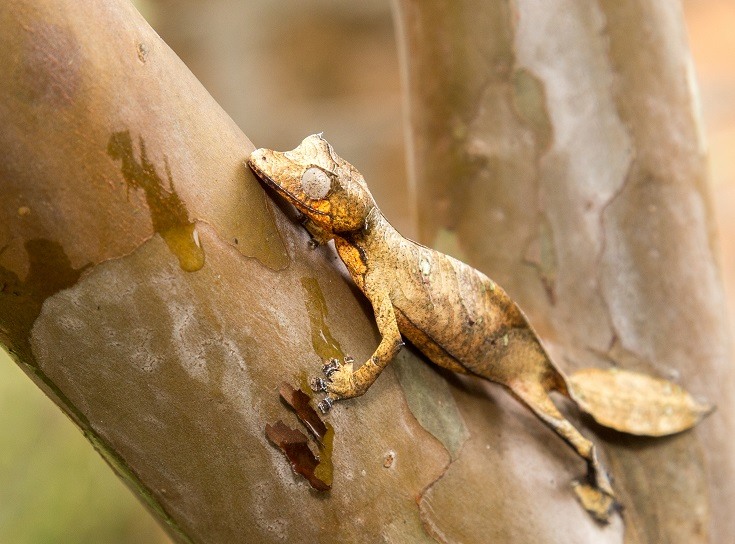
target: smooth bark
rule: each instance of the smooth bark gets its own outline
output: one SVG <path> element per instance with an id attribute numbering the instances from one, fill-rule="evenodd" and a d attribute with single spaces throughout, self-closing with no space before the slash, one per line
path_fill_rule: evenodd
<path id="1" fill-rule="evenodd" d="M 499 282 L 524 308 L 557 360 L 567 371 L 589 366 L 630 368 L 669 378 L 718 404 L 718 411 L 693 431 L 657 441 L 603 432 L 587 421 L 603 448 L 623 504 L 623 524 L 592 531 L 558 513 L 558 503 L 539 473 L 550 452 L 559 449 L 545 436 L 526 444 L 500 421 L 493 433 L 507 436 L 515 451 L 503 459 L 503 471 L 520 477 L 502 486 L 489 473 L 469 482 L 451 471 L 424 495 L 425 516 L 442 529 L 447 541 L 474 540 L 499 532 L 512 535 L 512 542 L 726 542 L 734 532 L 735 481 L 733 377 L 706 179 L 706 159 L 694 77 L 679 4 L 642 0 L 587 2 L 574 1 L 452 2 L 400 0 L 396 2 L 411 116 L 412 186 L 419 205 L 419 238 L 472 263 Z M 459 484 L 466 494 L 494 485 L 505 498 L 503 511 L 469 510 L 453 491 Z M 472 443 L 494 442 L 471 428 Z M 473 446 L 465 446 L 463 457 L 472 455 Z"/>
<path id="2" fill-rule="evenodd" d="M 70 0 L 8 0 L 0 8 L 0 339 L 28 375 L 71 416 L 98 450 L 180 542 L 377 541 L 620 542 L 624 531 L 621 520 L 602 530 L 577 504 L 568 484 L 585 470 L 562 444 L 497 387 L 437 373 L 409 351 L 402 353 L 364 397 L 343 404 L 333 412 L 335 484 L 326 496 L 312 491 L 264 436 L 265 425 L 280 420 L 299 425 L 278 398 L 278 386 L 317 372 L 323 355 L 344 352 L 361 361 L 378 343 L 371 310 L 341 273 L 329 248 L 308 251 L 306 235 L 264 192 L 242 162 L 253 146 L 170 50 L 125 0 L 74 2 Z M 720 541 L 734 529 L 725 514 L 732 508 L 731 388 L 717 275 L 712 256 L 702 165 L 688 69 L 678 61 L 683 44 L 680 16 L 667 6 L 642 14 L 645 3 L 610 7 L 571 4 L 549 10 L 520 3 L 455 4 L 469 11 L 443 11 L 432 2 L 405 3 L 399 10 L 413 60 L 410 73 L 416 191 L 422 210 L 422 238 L 458 252 L 503 284 L 524 306 L 564 367 L 618 364 L 666 375 L 678 372 L 682 385 L 717 402 L 721 409 L 694 432 L 660 442 L 601 436 L 626 508 L 625 527 L 630 542 Z M 571 43 L 537 48 L 532 40 L 554 38 Z M 545 24 L 531 16 L 568 14 Z"/>
<path id="3" fill-rule="evenodd" d="M 254 147 L 127 1 L 20 0 L 8 0 L 0 8 L 0 341 L 24 370 L 62 408 L 179 542 L 350 542 L 357 533 L 399 541 L 426 541 L 414 498 L 443 472 L 451 456 L 435 434 L 451 444 L 463 429 L 445 382 L 407 351 L 396 365 L 412 375 L 410 393 L 405 393 L 390 368 L 367 396 L 336 409 L 330 419 L 336 430 L 334 447 L 335 485 L 330 493 L 318 494 L 292 472 L 284 456 L 266 439 L 265 425 L 281 419 L 298 428 L 295 416 L 279 401 L 278 388 L 283 380 L 298 386 L 305 375 L 318 373 L 324 355 L 344 350 L 358 360 L 368 357 L 378 342 L 372 312 L 335 264 L 336 257 L 329 248 L 310 251 L 302 228 L 273 204 L 243 162 Z M 431 396 L 442 401 L 446 433 L 435 423 L 432 434 L 417 421 L 408 400 Z"/>

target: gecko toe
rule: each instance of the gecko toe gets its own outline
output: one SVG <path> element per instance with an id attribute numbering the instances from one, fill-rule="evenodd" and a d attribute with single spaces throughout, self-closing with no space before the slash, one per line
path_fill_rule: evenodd
<path id="1" fill-rule="evenodd" d="M 339 369 L 341 365 L 338 359 L 333 358 L 323 365 L 322 369 L 324 373 L 328 377 Z"/>
<path id="2" fill-rule="evenodd" d="M 322 413 L 325 414 L 329 412 L 334 403 L 334 402 L 330 397 L 326 397 L 321 401 L 319 402 L 317 406 Z"/>
<path id="3" fill-rule="evenodd" d="M 309 379 L 309 384 L 313 392 L 317 392 L 326 391 L 326 382 L 323 378 L 319 377 L 313 377 Z"/>

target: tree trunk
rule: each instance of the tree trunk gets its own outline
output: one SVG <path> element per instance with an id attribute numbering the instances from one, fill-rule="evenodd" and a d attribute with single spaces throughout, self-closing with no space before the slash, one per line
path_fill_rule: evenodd
<path id="1" fill-rule="evenodd" d="M 308 251 L 306 234 L 270 200 L 242 162 L 254 147 L 127 1 L 38 0 L 5 0 L 0 17 L 0 340 L 30 377 L 72 417 L 93 444 L 179 542 L 368 541 L 405 542 L 513 541 L 616 542 L 623 538 L 621 520 L 603 530 L 575 502 L 568 483 L 584 471 L 579 462 L 534 419 L 496 387 L 437 373 L 411 351 L 404 351 L 364 397 L 339 404 L 329 418 L 335 429 L 333 490 L 315 493 L 266 439 L 264 427 L 280 419 L 299 425 L 277 396 L 281 381 L 299 384 L 307 374 L 317 374 L 323 356 L 344 351 L 363 361 L 378 343 L 371 310 L 338 268 L 330 248 Z M 517 28 L 508 6 L 493 14 L 494 3 L 444 15 L 430 2 L 404 3 L 399 11 L 415 63 L 410 70 L 414 123 L 423 237 L 456 251 L 503 283 L 528 311 L 564 367 L 617 363 L 661 373 L 679 369 L 683 385 L 716 401 L 721 409 L 694 432 L 655 442 L 603 435 L 632 541 L 701 541 L 730 533 L 732 459 L 726 443 L 731 409 L 723 393 L 731 384 L 702 188 L 701 164 L 687 80 L 675 57 L 681 46 L 679 16 L 630 16 L 631 26 L 661 20 L 662 29 L 647 29 L 644 61 L 664 64 L 664 81 L 618 50 L 636 34 L 617 20 L 624 8 L 526 10 L 518 3 Z M 572 40 L 568 53 L 555 48 L 544 62 L 534 58 L 533 39 L 554 39 Z M 590 37 L 549 30 L 533 17 L 546 13 L 572 13 L 559 21 Z M 573 57 L 593 54 L 606 15 L 611 48 L 605 61 Z M 579 100 L 608 95 L 603 122 L 579 105 Z M 666 109 L 643 112 L 652 89 Z M 664 311 L 663 300 L 686 300 L 686 311 Z M 612 73 L 631 82 L 612 89 Z M 438 206 L 442 216 L 432 220 L 426 206 Z M 694 376 L 694 363 L 709 369 Z M 679 245 L 663 245 L 673 235 Z"/>
<path id="2" fill-rule="evenodd" d="M 430 542 L 422 527 L 415 497 L 441 475 L 462 441 L 464 427 L 446 382 L 406 350 L 364 398 L 342 404 L 333 412 L 335 485 L 328 494 L 317 493 L 292 472 L 284 456 L 266 439 L 265 426 L 281 419 L 298 428 L 296 418 L 279 400 L 278 387 L 285 380 L 298 385 L 306 374 L 318 374 L 324 355 L 345 351 L 360 361 L 371 355 L 378 339 L 371 308 L 335 265 L 336 255 L 328 248 L 308 251 L 306 232 L 272 203 L 243 162 L 254 147 L 126 0 L 93 0 L 83 5 L 71 0 L 8 0 L 0 9 L 0 341 L 26 373 L 65 411 L 178 542 L 350 542 L 358 535 L 391 541 Z M 396 379 L 399 371 L 408 377 L 405 392 Z"/>
<path id="3" fill-rule="evenodd" d="M 462 258 L 497 280 L 523 307 L 560 365 L 568 371 L 588 366 L 633 368 L 674 380 L 718 404 L 718 411 L 693 431 L 659 440 L 638 439 L 594 429 L 606 455 L 623 506 L 623 523 L 599 532 L 565 509 L 564 483 L 575 471 L 572 458 L 544 432 L 514 431 L 518 424 L 503 420 L 484 430 L 465 412 L 464 393 L 457 394 L 471 437 L 455 465 L 491 463 L 496 469 L 476 472 L 471 479 L 454 467 L 424 494 L 422 504 L 429 523 L 439 527 L 447 541 L 482 541 L 482 535 L 503 534 L 512 542 L 586 542 L 621 541 L 657 543 L 726 542 L 735 532 L 735 457 L 733 450 L 733 378 L 706 180 L 706 161 L 693 74 L 680 5 L 643 0 L 592 3 L 559 0 L 552 3 L 400 0 L 396 2 L 411 112 L 412 183 L 419 206 L 420 239 Z M 472 496 L 492 488 L 492 500 L 470 510 L 456 495 Z M 488 405 L 489 418 L 503 418 L 496 406 Z"/>

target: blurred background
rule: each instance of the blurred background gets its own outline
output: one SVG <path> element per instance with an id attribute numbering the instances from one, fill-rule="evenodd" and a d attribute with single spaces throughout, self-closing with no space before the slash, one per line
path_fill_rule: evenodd
<path id="1" fill-rule="evenodd" d="M 405 235 L 414 236 L 414 218 L 407 194 L 403 134 L 404 126 L 397 55 L 389 0 L 277 0 L 134 0 L 134 4 L 257 146 L 284 149 L 294 148 L 305 135 L 323 131 L 328 139 L 339 143 L 338 151 L 364 174 L 385 215 Z M 0 544 L 91 543 L 165 543 L 168 538 L 65 416 L 50 402 L 0 349 Z M 731 315 L 735 315 L 735 30 L 735 0 L 684 0 L 683 6 L 699 80 L 703 113 L 710 152 L 712 194 L 720 233 L 721 261 Z"/>

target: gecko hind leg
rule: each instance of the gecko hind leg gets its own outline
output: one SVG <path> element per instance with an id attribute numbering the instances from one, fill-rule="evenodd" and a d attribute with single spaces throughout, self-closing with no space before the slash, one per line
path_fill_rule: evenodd
<path id="1" fill-rule="evenodd" d="M 607 523 L 612 512 L 618 507 L 613 490 L 606 471 L 598 459 L 595 446 L 590 440 L 586 438 L 560 413 L 541 383 L 528 383 L 524 381 L 515 381 L 506 385 L 513 394 L 517 398 L 533 412 L 538 418 L 555 432 L 587 462 L 587 481 L 577 481 L 573 483 L 574 489 L 582 505 L 600 522 Z"/>

